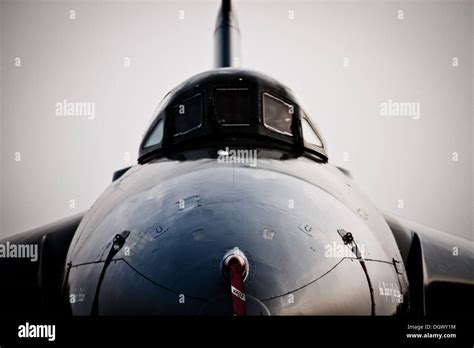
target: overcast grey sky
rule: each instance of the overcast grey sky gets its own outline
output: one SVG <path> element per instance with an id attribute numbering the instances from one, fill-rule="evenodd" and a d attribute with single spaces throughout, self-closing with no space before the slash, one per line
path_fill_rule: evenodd
<path id="1" fill-rule="evenodd" d="M 306 104 L 329 146 L 330 162 L 351 169 L 355 181 L 380 209 L 441 230 L 471 238 L 473 233 L 473 99 L 473 29 L 474 7 L 471 1 L 235 1 L 242 37 L 242 65 L 271 75 L 291 87 Z M 157 105 L 166 92 L 190 76 L 213 67 L 212 34 L 219 1 L 2 1 L 0 6 L 1 20 L 1 162 L 1 237 L 48 223 L 89 208 L 110 182 L 113 171 L 136 162 L 139 143 Z M 66 101 L 94 104 L 94 117 L 57 115 L 57 104 Z M 382 103 L 414 103 L 413 113 L 403 116 L 381 114 Z"/>

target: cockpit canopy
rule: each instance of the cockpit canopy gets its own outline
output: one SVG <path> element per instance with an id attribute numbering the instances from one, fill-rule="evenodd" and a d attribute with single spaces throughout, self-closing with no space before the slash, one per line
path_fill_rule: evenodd
<path id="1" fill-rule="evenodd" d="M 196 147 L 229 144 L 276 148 L 283 148 L 290 151 L 305 152 L 318 156 L 323 160 L 327 160 L 326 146 L 316 127 L 298 103 L 290 90 L 278 82 L 260 73 L 242 69 L 222 68 L 202 73 L 189 79 L 168 93 L 158 108 L 157 115 L 145 135 L 140 147 L 139 162 L 143 163 L 152 158 L 175 151 Z"/>

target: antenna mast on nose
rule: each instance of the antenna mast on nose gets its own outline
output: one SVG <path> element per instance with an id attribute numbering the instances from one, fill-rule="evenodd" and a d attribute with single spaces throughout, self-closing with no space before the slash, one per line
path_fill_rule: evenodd
<path id="1" fill-rule="evenodd" d="M 232 11 L 232 7 L 231 0 L 222 0 L 222 4 L 218 14 L 214 34 L 214 68 L 227 67 L 240 67 L 240 31 L 235 14 Z"/>

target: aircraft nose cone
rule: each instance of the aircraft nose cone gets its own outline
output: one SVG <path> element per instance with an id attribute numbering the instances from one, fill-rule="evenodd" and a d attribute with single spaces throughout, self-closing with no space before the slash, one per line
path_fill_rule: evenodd
<path id="1" fill-rule="evenodd" d="M 314 299 L 314 291 L 309 289 L 312 285 L 322 282 L 344 265 L 345 276 L 333 276 L 332 285 L 326 289 L 333 292 L 333 303 L 342 303 L 346 293 L 342 284 L 353 281 L 357 284 L 353 293 L 357 296 L 357 288 L 363 289 L 365 298 L 367 294 L 366 280 L 357 262 L 344 262 L 343 257 L 326 255 L 326 246 L 341 240 L 337 230 L 349 226 L 363 230 L 365 225 L 340 202 L 323 190 L 295 178 L 272 173 L 243 169 L 236 170 L 214 170 L 212 177 L 206 170 L 189 174 L 185 181 L 176 180 L 142 191 L 129 200 L 120 203 L 90 235 L 104 236 L 112 229 L 130 231 L 125 243 L 108 266 L 101 282 L 98 313 L 107 315 L 124 314 L 216 314 L 233 314 L 231 282 L 222 270 L 224 255 L 237 246 L 245 257 L 240 260 L 245 269 L 243 288 L 246 300 L 246 314 L 253 315 L 291 313 L 302 311 L 298 306 L 309 298 Z M 101 272 L 88 265 L 91 271 L 80 273 L 80 267 L 73 268 L 70 274 L 70 287 L 81 288 L 82 281 L 89 282 Z M 102 244 L 101 250 L 108 250 L 107 238 L 99 242 L 96 237 L 81 246 L 74 263 L 84 263 L 92 259 L 84 252 Z M 320 296 L 327 296 L 324 288 L 319 288 Z M 315 308 L 304 304 L 310 311 Z"/>
<path id="2" fill-rule="evenodd" d="M 190 314 L 232 315 L 235 311 L 233 299 L 234 295 L 230 278 L 223 267 L 236 246 L 241 253 L 236 259 L 245 270 L 242 274 L 243 286 L 242 292 L 245 297 L 245 315 L 269 315 L 291 313 L 290 309 L 305 297 L 315 300 L 313 296 L 317 291 L 308 290 L 312 284 L 323 282 L 327 274 L 340 267 L 343 257 L 325 257 L 325 245 L 330 244 L 333 238 L 319 229 L 314 221 L 308 218 L 307 223 L 302 217 L 284 212 L 269 205 L 229 202 L 219 204 L 190 206 L 161 223 L 160 227 L 150 234 L 132 230 L 125 244 L 132 251 L 127 256 L 123 247 L 108 269 L 102 283 L 100 309 L 100 314 L 121 314 L 123 310 L 133 314 L 152 313 L 173 315 Z M 366 292 L 362 295 L 367 297 L 367 286 L 358 262 L 348 261 L 346 276 L 337 276 L 329 288 L 339 292 L 345 282 L 356 282 Z M 325 292 L 324 287 L 317 290 L 321 293 L 317 301 L 324 301 Z M 333 300 L 342 301 L 340 293 Z"/>
<path id="3" fill-rule="evenodd" d="M 222 202 L 214 205 L 190 205 L 166 221 L 161 223 L 159 229 L 145 241 L 143 236 L 136 233 L 130 236 L 128 242 L 134 252 L 127 260 L 142 273 L 161 285 L 192 297 L 202 299 L 206 301 L 220 294 L 230 292 L 228 278 L 222 273 L 222 258 L 230 250 L 237 246 L 246 257 L 245 283 L 246 293 L 260 300 L 272 298 L 290 292 L 307 284 L 334 266 L 338 260 L 323 257 L 324 247 L 324 234 L 318 235 L 318 229 L 309 222 L 305 224 L 301 219 L 267 205 L 229 202 Z"/>

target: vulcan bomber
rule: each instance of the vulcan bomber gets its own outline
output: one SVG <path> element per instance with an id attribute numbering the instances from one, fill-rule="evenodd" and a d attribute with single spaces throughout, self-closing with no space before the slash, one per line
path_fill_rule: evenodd
<path id="1" fill-rule="evenodd" d="M 87 211 L 54 223 L 4 239 L 0 245 L 37 245 L 37 261 L 9 256 L 0 259 L 0 312 L 65 313 L 72 316 L 205 315 L 343 315 L 388 316 L 405 314 L 422 315 L 443 312 L 472 312 L 474 261 L 473 242 L 381 212 L 357 187 L 347 170 L 331 164 L 326 143 L 310 112 L 289 88 L 267 75 L 241 67 L 239 26 L 231 2 L 224 0 L 218 14 L 214 35 L 215 49 L 214 68 L 191 77 L 170 91 L 161 102 L 139 147 L 137 164 L 114 172 L 112 183 Z"/>

